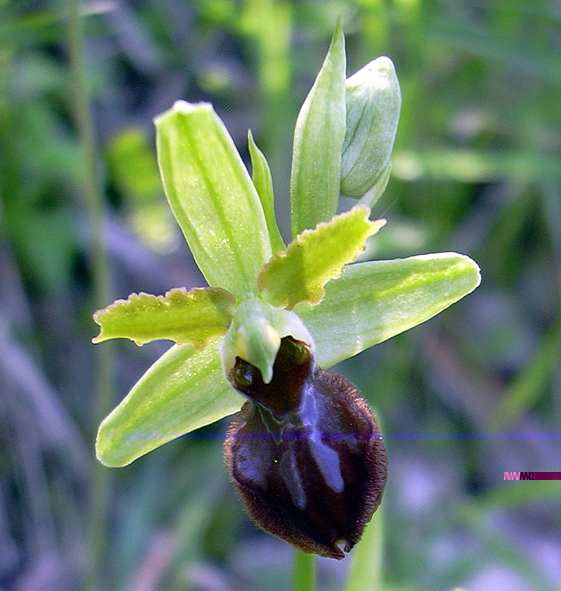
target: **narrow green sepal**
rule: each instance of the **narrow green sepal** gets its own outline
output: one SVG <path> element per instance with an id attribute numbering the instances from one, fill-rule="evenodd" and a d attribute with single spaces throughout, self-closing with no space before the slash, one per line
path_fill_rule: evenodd
<path id="1" fill-rule="evenodd" d="M 321 223 L 313 230 L 306 230 L 293 241 L 285 251 L 276 253 L 260 272 L 258 279 L 258 286 L 266 300 L 275 306 L 291 309 L 299 302 L 305 301 L 316 305 L 323 297 L 325 283 L 339 276 L 343 270 L 345 264 L 352 262 L 364 248 L 365 240 L 375 233 L 385 224 L 385 220 L 368 221 L 370 210 L 365 206 L 358 205 L 349 211 L 336 216 L 329 223 Z"/>
<path id="2" fill-rule="evenodd" d="M 130 295 L 127 300 L 118 300 L 106 308 L 95 313 L 94 320 L 101 327 L 100 334 L 92 340 L 95 344 L 114 338 L 129 338 L 139 345 L 158 339 L 169 339 L 178 344 L 189 344 L 198 349 L 204 348 L 210 338 L 225 334 L 231 321 L 234 312 L 235 300 L 229 292 L 220 288 L 195 288 L 189 291 L 184 288 L 177 288 L 169 291 L 163 296 L 157 296 L 144 293 Z"/>
<path id="3" fill-rule="evenodd" d="M 271 243 L 272 252 L 285 249 L 285 245 L 277 225 L 274 208 L 274 199 L 272 177 L 268 163 L 265 156 L 255 143 L 251 131 L 248 131 L 248 144 L 252 166 L 252 179 L 262 204 L 263 209 Z"/>
<path id="4" fill-rule="evenodd" d="M 345 75 L 346 69 L 345 42 L 340 22 L 338 21 L 327 56 L 314 84 L 303 105 L 298 116 L 294 134 L 291 185 L 292 234 L 294 238 L 306 229 L 314 228 L 318 223 L 330 220 L 336 212 L 340 191 L 341 169 L 341 155 L 345 131 Z"/>
<path id="5" fill-rule="evenodd" d="M 112 467 L 125 466 L 146 453 L 186 433 L 211 423 L 237 411 L 243 403 L 243 398 L 224 380 L 218 353 L 219 338 L 213 338 L 203 351 L 198 351 L 188 345 L 175 345 L 151 366 L 123 400 L 104 420 L 99 427 L 96 443 L 96 455 L 103 464 Z"/>
<path id="6" fill-rule="evenodd" d="M 346 266 L 341 276 L 326 284 L 324 297 L 318 305 L 312 306 L 306 303 L 299 303 L 294 310 L 302 319 L 316 343 L 318 365 L 327 368 L 364 350 L 428 320 L 475 289 L 481 281 L 479 266 L 467 256 L 455 253 L 438 253 L 394 260 L 365 262 Z"/>
<path id="7" fill-rule="evenodd" d="M 192 104 L 178 100 L 172 108 L 155 119 L 158 161 L 166 195 L 174 215 L 186 238 L 193 256 L 210 286 L 222 287 L 240 299 L 256 291 L 255 278 L 260 268 L 271 255 L 271 246 L 262 206 L 252 181 L 226 128 L 209 104 Z"/>

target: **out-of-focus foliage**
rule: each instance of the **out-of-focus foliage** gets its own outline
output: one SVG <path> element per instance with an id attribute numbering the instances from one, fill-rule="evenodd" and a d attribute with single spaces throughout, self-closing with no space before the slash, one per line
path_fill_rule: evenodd
<path id="1" fill-rule="evenodd" d="M 114 297 L 125 297 L 132 291 L 164 292 L 170 285 L 201 286 L 204 282 L 174 234 L 155 167 L 152 118 L 179 99 L 212 101 L 243 154 L 249 128 L 271 164 L 281 232 L 289 238 L 289 174 L 292 135 L 297 112 L 323 60 L 338 15 L 347 37 L 348 75 L 379 55 L 391 56 L 399 77 L 403 100 L 390 182 L 372 215 L 389 219 L 366 258 L 384 258 L 451 249 L 470 255 L 481 265 L 483 284 L 472 296 L 423 326 L 347 361 L 343 370 L 382 416 L 391 465 L 384 509 L 384 577 L 387 589 L 554 590 L 561 586 L 559 527 L 561 512 L 559 483 L 502 482 L 503 470 L 559 470 L 561 415 L 561 18 L 555 1 L 377 0 L 181 0 L 84 3 L 85 52 L 101 182 L 106 202 L 105 240 L 111 263 Z M 0 587 L 11 590 L 77 589 L 86 558 L 93 452 L 95 371 L 91 341 L 94 335 L 89 224 L 82 201 L 80 152 L 73 117 L 64 2 L 3 0 L 0 11 Z M 229 489 L 219 446 L 226 423 L 165 446 L 125 469 L 112 471 L 104 576 L 106 589 L 285 589 L 289 583 L 290 549 L 253 529 Z M 117 382 L 119 399 L 162 351 L 158 344 L 141 348 L 122 342 L 117 350 Z M 319 587 L 341 589 L 348 565 L 319 562 Z"/>

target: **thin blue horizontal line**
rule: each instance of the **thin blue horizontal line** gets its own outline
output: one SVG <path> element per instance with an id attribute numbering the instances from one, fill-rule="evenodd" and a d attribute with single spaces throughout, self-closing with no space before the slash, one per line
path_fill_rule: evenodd
<path id="1" fill-rule="evenodd" d="M 413 431 L 387 431 L 382 433 L 383 440 L 388 441 L 561 441 L 561 432 L 491 432 L 481 431 L 459 432 Z M 224 439 L 224 432 L 195 431 L 187 434 L 187 438 L 193 440 Z M 337 440 L 337 433 L 323 433 L 326 439 L 332 438 Z M 158 439 L 159 433 L 153 437 L 139 436 L 135 438 L 144 439 Z M 341 438 L 349 438 L 351 433 L 344 433 Z M 260 434 L 255 434 L 255 438 L 259 438 Z"/>
<path id="2" fill-rule="evenodd" d="M 481 431 L 467 432 L 412 432 L 383 432 L 383 438 L 387 441 L 393 440 L 404 441 L 436 441 L 443 440 L 448 441 L 465 440 L 482 441 L 561 441 L 561 432 L 487 432 Z"/>

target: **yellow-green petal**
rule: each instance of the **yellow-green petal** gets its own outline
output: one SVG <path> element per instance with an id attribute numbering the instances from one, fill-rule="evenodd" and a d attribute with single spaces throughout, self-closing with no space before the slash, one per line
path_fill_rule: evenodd
<path id="1" fill-rule="evenodd" d="M 365 206 L 360 205 L 335 217 L 329 223 L 321 223 L 313 230 L 307 230 L 297 237 L 286 250 L 276 253 L 260 272 L 258 279 L 259 288 L 266 300 L 275 306 L 291 309 L 299 302 L 305 301 L 316 305 L 323 297 L 325 283 L 339 276 L 345 264 L 352 262 L 364 248 L 365 240 L 377 231 L 385 224 L 385 220 L 368 221 L 370 210 Z"/>
<path id="2" fill-rule="evenodd" d="M 229 292 L 219 288 L 195 288 L 189 291 L 184 288 L 177 288 L 169 291 L 163 296 L 156 296 L 144 293 L 130 295 L 127 300 L 118 300 L 106 308 L 95 313 L 94 321 L 101 326 L 100 334 L 92 340 L 95 344 L 113 338 L 129 338 L 139 345 L 158 339 L 169 339 L 178 344 L 189 344 L 196 348 L 203 348 L 212 337 L 225 334 L 233 316 L 235 300 Z"/>

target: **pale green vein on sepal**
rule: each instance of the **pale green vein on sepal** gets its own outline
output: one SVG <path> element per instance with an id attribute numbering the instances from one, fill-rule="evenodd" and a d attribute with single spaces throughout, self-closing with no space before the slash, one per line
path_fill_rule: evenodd
<path id="1" fill-rule="evenodd" d="M 292 227 L 292 236 L 295 237 L 306 229 L 314 228 L 318 223 L 330 220 L 336 212 L 340 191 L 341 169 L 341 155 L 345 132 L 345 78 L 346 66 L 344 34 L 338 21 L 327 56 L 311 90 L 306 99 L 297 118 L 294 135 L 290 191 L 291 195 Z"/>
<path id="2" fill-rule="evenodd" d="M 200 352 L 187 345 L 175 345 L 150 367 L 125 398 L 106 418 L 100 425 L 96 442 L 96 451 L 98 459 L 107 466 L 116 467 L 124 466 L 148 452 L 186 433 L 211 423 L 239 410 L 244 400 L 224 379 L 218 353 L 219 338 L 215 338 Z"/>
<path id="3" fill-rule="evenodd" d="M 262 204 L 263 209 L 273 252 L 284 249 L 285 245 L 277 225 L 274 207 L 274 199 L 272 177 L 268 163 L 265 156 L 255 143 L 251 131 L 248 131 L 248 146 L 250 154 L 252 166 L 252 179 Z"/>
<path id="4" fill-rule="evenodd" d="M 428 320 L 475 289 L 480 284 L 480 274 L 478 265 L 467 256 L 454 253 L 439 253 L 394 260 L 359 263 L 345 267 L 341 276 L 327 283 L 322 301 L 314 307 L 304 302 L 299 304 L 293 309 L 302 319 L 315 341 L 317 350 L 317 361 L 320 366 L 327 368 L 372 346 Z"/>
<path id="5" fill-rule="evenodd" d="M 209 104 L 190 104 L 184 101 L 177 101 L 172 108 L 155 119 L 158 160 L 166 195 L 174 215 L 186 238 L 193 256 L 210 286 L 224 287 L 238 299 L 256 291 L 255 279 L 260 268 L 271 257 L 271 247 L 262 206 L 252 181 L 228 132 Z"/>
<path id="6" fill-rule="evenodd" d="M 343 270 L 344 265 L 353 261 L 364 248 L 365 240 L 375 233 L 385 224 L 385 220 L 368 221 L 370 210 L 365 206 L 355 206 L 354 208 L 335 217 L 329 222 L 320 224 L 313 230 L 306 230 L 293 241 L 285 251 L 276 253 L 259 274 L 258 285 L 264 298 L 273 305 L 290 309 L 299 302 L 306 301 L 315 305 L 322 299 L 326 282 L 339 276 Z"/>
<path id="7" fill-rule="evenodd" d="M 95 344 L 113 338 L 129 338 L 139 345 L 158 339 L 169 339 L 178 344 L 189 344 L 196 348 L 203 348 L 212 337 L 225 334 L 231 321 L 235 307 L 235 300 L 230 293 L 220 288 L 195 288 L 189 291 L 184 288 L 177 288 L 169 291 L 163 296 L 157 296 L 144 293 L 130 295 L 127 300 L 118 300 L 106 308 L 95 313 L 94 320 L 101 327 L 100 334 L 92 340 Z"/>

